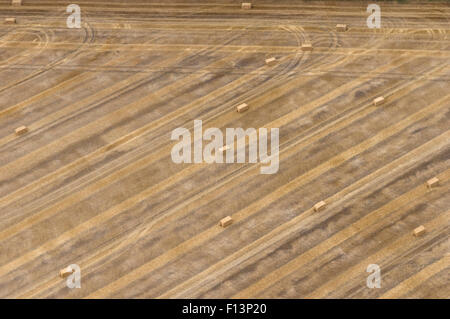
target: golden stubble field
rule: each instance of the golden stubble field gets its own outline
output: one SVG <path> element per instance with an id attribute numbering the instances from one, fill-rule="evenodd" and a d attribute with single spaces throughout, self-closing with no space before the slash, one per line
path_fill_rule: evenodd
<path id="1" fill-rule="evenodd" d="M 369 29 L 366 24 L 368 2 L 260 0 L 249 10 L 241 10 L 239 1 L 75 1 L 81 8 L 81 29 L 67 29 L 66 1 L 25 1 L 21 7 L 10 6 L 10 1 L 0 0 L 0 295 L 4 298 L 379 298 L 449 298 L 450 79 L 450 6 L 448 2 L 381 2 L 381 29 Z M 222 164 L 175 164 L 171 158 L 171 132 L 180 126 L 192 131 L 195 119 L 203 120 L 203 128 L 279 128 L 279 171 L 273 175 L 260 174 L 260 163 Z M 81 267 L 81 289 L 69 289 L 57 273 L 72 263 Z M 366 282 L 369 264 L 380 265 L 381 288 L 368 289 Z M 218 221 L 227 216 L 234 218 L 231 225 L 222 229 Z M 436 176 L 440 184 L 430 190 L 425 183 Z M 246 102 L 250 108 L 244 113 L 236 113 L 236 106 Z M 413 236 L 413 231 L 422 224 L 426 230 L 422 237 Z M 327 208 L 316 213 L 312 206 L 324 200 Z M 374 107 L 372 100 L 383 95 L 386 103 Z M 336 32 L 338 22 L 349 25 L 347 32 Z M 312 43 L 313 51 L 302 51 L 302 44 Z M 14 133 L 22 125 L 28 129 L 23 135 Z M 4 24 L 4 20 L 15 16 L 16 24 Z M 276 62 L 267 66 L 265 60 L 275 56 Z"/>

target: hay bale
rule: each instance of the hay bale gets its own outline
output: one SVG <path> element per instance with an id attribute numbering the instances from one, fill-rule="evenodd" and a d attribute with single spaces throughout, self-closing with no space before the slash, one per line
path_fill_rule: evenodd
<path id="1" fill-rule="evenodd" d="M 439 179 L 436 177 L 433 178 L 427 181 L 427 186 L 430 190 L 431 189 L 438 186 L 439 184 Z"/>
<path id="2" fill-rule="evenodd" d="M 28 132 L 28 128 L 25 126 L 20 126 L 22 127 L 18 127 L 15 131 L 15 134 L 19 136 L 24 134 Z"/>
<path id="3" fill-rule="evenodd" d="M 5 24 L 16 24 L 16 18 L 5 18 Z"/>
<path id="4" fill-rule="evenodd" d="M 303 43 L 301 47 L 302 51 L 312 51 L 313 49 L 312 44 L 310 43 Z"/>
<path id="5" fill-rule="evenodd" d="M 348 28 L 347 24 L 337 24 L 336 26 L 336 30 L 339 32 L 344 32 L 348 30 Z"/>
<path id="6" fill-rule="evenodd" d="M 425 227 L 422 225 L 420 226 L 415 229 L 414 230 L 414 236 L 419 237 L 423 235 L 424 235 L 425 231 Z"/>
<path id="7" fill-rule="evenodd" d="M 22 4 L 22 0 L 12 0 L 12 6 L 21 6 Z"/>
<path id="8" fill-rule="evenodd" d="M 226 217 L 220 220 L 220 226 L 224 228 L 232 224 L 233 223 L 233 219 L 229 216 Z"/>
<path id="9" fill-rule="evenodd" d="M 242 2 L 241 8 L 247 10 L 252 9 L 252 3 L 244 2 L 243 4 Z"/>
<path id="10" fill-rule="evenodd" d="M 224 152 L 231 148 L 229 145 L 225 145 L 225 146 L 219 148 L 219 152 L 223 153 Z"/>
<path id="11" fill-rule="evenodd" d="M 322 201 L 318 202 L 318 203 L 313 206 L 315 207 L 313 207 L 315 212 L 318 212 L 325 209 L 326 207 L 326 203 L 323 201 Z"/>
<path id="12" fill-rule="evenodd" d="M 238 106 L 237 107 L 237 111 L 238 113 L 242 113 L 248 110 L 249 108 L 249 106 L 245 103 L 242 104 Z"/>
<path id="13" fill-rule="evenodd" d="M 74 271 L 69 266 L 65 268 L 60 270 L 59 275 L 62 278 L 66 278 L 72 274 L 73 274 Z"/>
<path id="14" fill-rule="evenodd" d="M 373 104 L 376 106 L 383 104 L 385 102 L 385 98 L 383 96 L 379 96 L 381 97 L 378 97 L 373 100 Z"/>
<path id="15" fill-rule="evenodd" d="M 266 58 L 265 63 L 270 66 L 271 66 L 275 64 L 276 64 L 276 58 L 274 57 L 272 57 L 267 59 Z"/>

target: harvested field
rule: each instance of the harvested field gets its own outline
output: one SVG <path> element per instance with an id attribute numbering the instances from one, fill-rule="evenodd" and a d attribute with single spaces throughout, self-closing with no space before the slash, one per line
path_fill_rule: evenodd
<path id="1" fill-rule="evenodd" d="M 450 298 L 450 238 L 450 2 L 379 2 L 382 12 L 381 28 L 369 29 L 366 24 L 368 2 L 253 0 L 251 9 L 241 9 L 241 1 L 224 0 L 130 1 L 109 0 L 75 1 L 81 8 L 81 28 L 69 29 L 66 24 L 68 1 L 25 0 L 21 6 L 11 6 L 11 1 L 0 1 L 0 298 Z M 174 163 L 170 154 L 177 141 L 170 140 L 173 130 L 182 127 L 194 132 L 194 120 L 203 120 L 203 130 L 210 128 L 279 128 L 279 170 L 274 174 L 260 174 L 261 163 Z M 81 268 L 81 289 L 69 289 L 59 272 L 74 263 Z M 373 290 L 366 285 L 369 264 L 380 265 L 382 286 Z M 336 24 L 347 24 L 347 31 L 337 32 Z M 226 216 L 232 217 L 223 227 L 218 224 Z M 414 232 L 420 225 L 426 229 L 416 236 Z M 312 44 L 311 50 L 301 50 L 304 43 Z M 2 23 L 13 16 L 17 23 Z M 244 102 L 248 108 L 236 111 Z M 384 96 L 382 104 L 373 101 Z M 440 182 L 426 183 L 436 177 Z"/>

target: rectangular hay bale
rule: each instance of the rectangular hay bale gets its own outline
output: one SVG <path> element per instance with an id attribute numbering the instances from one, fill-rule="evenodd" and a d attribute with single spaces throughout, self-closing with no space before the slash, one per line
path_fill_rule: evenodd
<path id="1" fill-rule="evenodd" d="M 414 236 L 418 237 L 422 236 L 425 232 L 425 227 L 422 225 L 420 226 L 415 229 L 414 230 Z"/>
<path id="2" fill-rule="evenodd" d="M 226 146 L 223 146 L 219 148 L 219 152 L 223 153 L 224 152 L 231 148 L 229 145 L 224 145 Z"/>
<path id="3" fill-rule="evenodd" d="M 12 5 L 15 6 L 21 6 L 22 4 L 22 0 L 12 0 Z"/>
<path id="4" fill-rule="evenodd" d="M 323 201 L 322 201 L 318 202 L 318 203 L 313 206 L 315 207 L 313 207 L 315 212 L 318 212 L 325 209 L 326 207 L 326 203 Z"/>
<path id="5" fill-rule="evenodd" d="M 252 3 L 244 2 L 243 4 L 242 2 L 241 8 L 247 10 L 252 9 Z"/>
<path id="6" fill-rule="evenodd" d="M 275 64 L 276 62 L 276 58 L 272 57 L 267 59 L 266 58 L 265 63 L 270 66 Z"/>
<path id="7" fill-rule="evenodd" d="M 348 26 L 345 24 L 337 24 L 336 26 L 336 30 L 339 32 L 344 32 L 348 30 Z"/>
<path id="8" fill-rule="evenodd" d="M 373 100 L 373 104 L 376 106 L 383 104 L 385 102 L 385 98 L 383 96 L 379 96 L 381 97 L 378 97 Z"/>
<path id="9" fill-rule="evenodd" d="M 220 220 L 220 226 L 224 228 L 232 224 L 233 222 L 233 218 L 232 220 L 231 216 L 228 216 Z"/>
<path id="10" fill-rule="evenodd" d="M 433 178 L 427 181 L 427 187 L 430 189 L 439 185 L 439 179 L 436 177 Z"/>
<path id="11" fill-rule="evenodd" d="M 301 47 L 302 51 L 312 51 L 313 49 L 312 44 L 310 43 L 303 43 Z"/>
<path id="12" fill-rule="evenodd" d="M 16 24 L 16 18 L 5 18 L 5 24 Z"/>
<path id="13" fill-rule="evenodd" d="M 65 268 L 60 270 L 59 275 L 61 278 L 65 278 L 72 274 L 73 274 L 73 270 L 69 266 Z"/>
<path id="14" fill-rule="evenodd" d="M 22 135 L 28 132 L 28 128 L 25 126 L 20 126 L 22 127 L 18 127 L 15 131 L 15 134 L 18 135 Z"/>
<path id="15" fill-rule="evenodd" d="M 242 104 L 238 106 L 237 107 L 237 111 L 238 113 L 242 113 L 248 110 L 249 108 L 249 106 L 245 103 Z"/>

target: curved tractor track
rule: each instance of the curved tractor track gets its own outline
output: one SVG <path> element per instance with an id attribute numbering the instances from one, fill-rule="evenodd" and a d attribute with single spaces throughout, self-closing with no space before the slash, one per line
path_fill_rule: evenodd
<path id="1" fill-rule="evenodd" d="M 382 29 L 367 29 L 365 5 L 353 2 L 332 3 L 279 0 L 255 1 L 253 10 L 241 10 L 236 1 L 218 0 L 211 3 L 188 1 L 182 3 L 154 1 L 77 1 L 82 9 L 82 29 L 66 28 L 65 1 L 27 1 L 22 7 L 11 7 L 8 1 L 0 0 L 0 18 L 17 17 L 17 24 L 1 26 L 0 39 L 0 297 L 21 298 L 353 298 L 449 298 L 450 285 L 442 285 L 450 269 L 449 161 L 450 85 L 450 7 L 442 2 L 382 3 Z M 261 164 L 173 164 L 171 132 L 181 126 L 193 132 L 194 119 L 202 119 L 204 128 L 279 128 L 279 171 L 272 175 L 260 175 Z M 82 269 L 82 289 L 69 289 L 58 275 L 59 270 L 75 262 Z M 366 288 L 367 265 L 379 264 L 383 276 L 380 289 Z M 223 229 L 217 222 L 230 215 L 234 224 Z M 323 199 L 328 206 L 318 213 L 311 207 Z M 425 182 L 437 176 L 440 185 L 428 189 Z M 245 102 L 250 108 L 244 113 L 236 113 L 236 106 Z M 413 230 L 422 224 L 427 232 L 415 238 Z M 347 32 L 336 32 L 336 23 L 349 24 Z M 29 132 L 18 136 L 14 130 L 25 124 Z M 372 100 L 383 95 L 386 103 L 375 107 Z M 313 51 L 302 51 L 304 43 L 312 43 Z M 265 65 L 265 59 L 276 57 L 274 65 Z"/>

